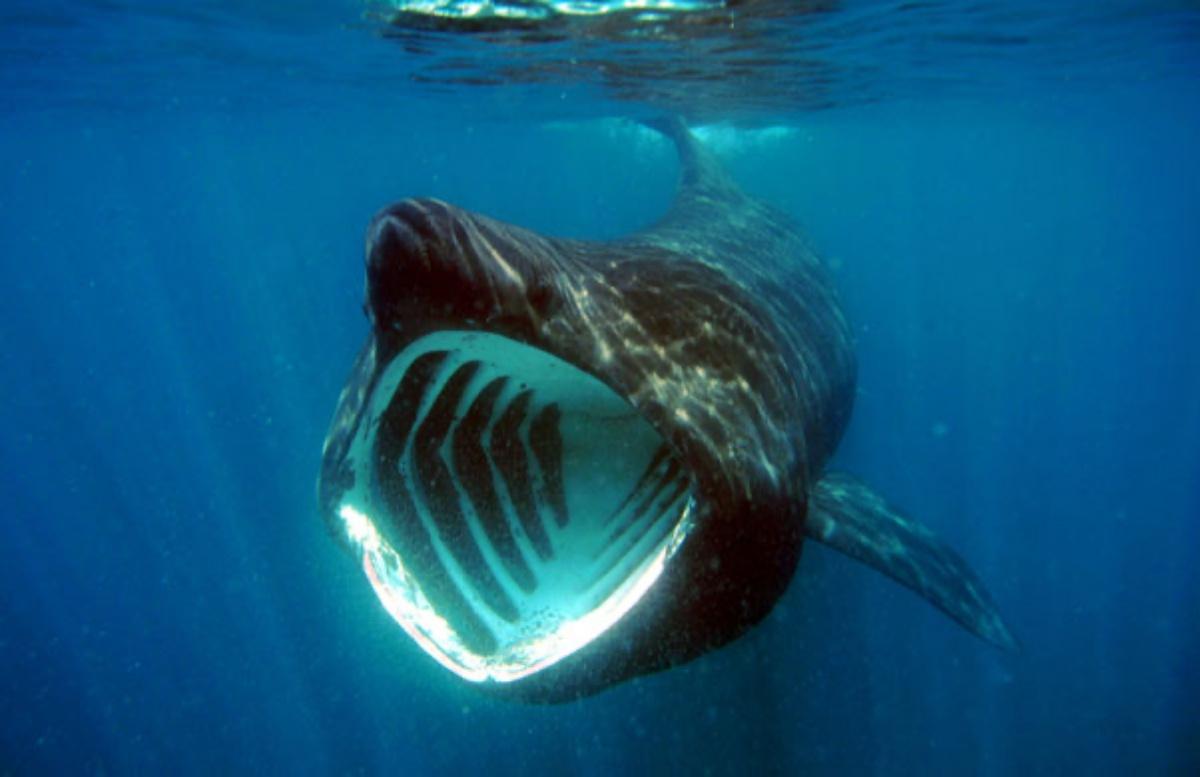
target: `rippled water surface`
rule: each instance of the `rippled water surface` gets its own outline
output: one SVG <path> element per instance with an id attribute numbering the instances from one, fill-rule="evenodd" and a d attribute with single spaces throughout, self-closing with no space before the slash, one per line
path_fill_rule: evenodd
<path id="1" fill-rule="evenodd" d="M 761 121 L 818 109 L 883 101 L 951 96 L 976 100 L 1037 90 L 1081 92 L 1120 83 L 1189 79 L 1194 68 L 1200 16 L 1192 4 L 1179 2 L 1127 2 L 1096 4 L 905 2 L 851 3 L 781 0 L 660 4 L 687 10 L 622 9 L 623 3 L 578 3 L 604 13 L 554 14 L 534 21 L 516 13 L 498 14 L 489 3 L 307 1 L 294 3 L 164 2 L 67 2 L 50 5 L 17 1 L 0 10 L 5 32 L 0 58 L 5 97 L 25 102 L 80 103 L 138 106 L 193 100 L 257 105 L 327 100 L 329 91 L 375 101 L 407 101 L 415 98 L 480 100 L 484 110 L 501 114 L 610 113 L 666 108 L 699 118 Z M 538 3 L 511 3 L 512 9 L 547 8 Z"/>

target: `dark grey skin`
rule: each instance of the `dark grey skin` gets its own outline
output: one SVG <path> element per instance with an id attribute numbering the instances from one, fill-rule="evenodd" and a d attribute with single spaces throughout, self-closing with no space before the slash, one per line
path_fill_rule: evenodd
<path id="1" fill-rule="evenodd" d="M 345 457 L 372 386 L 391 357 L 423 334 L 446 329 L 475 329 L 507 337 L 551 353 L 601 380 L 632 405 L 662 436 L 696 483 L 696 527 L 656 584 L 613 628 L 571 656 L 519 682 L 492 687 L 497 692 L 532 701 L 562 701 L 590 694 L 630 678 L 687 661 L 734 640 L 766 616 L 790 583 L 806 536 L 833 546 L 911 587 L 976 634 L 1006 648 L 1015 644 L 983 587 L 962 560 L 928 531 L 900 516 L 855 479 L 823 473 L 851 415 L 856 370 L 850 333 L 828 273 L 784 215 L 742 194 L 682 124 L 667 121 L 662 128 L 678 148 L 683 176 L 675 204 L 655 226 L 623 239 L 601 243 L 553 239 L 433 200 L 406 200 L 379 213 L 368 230 L 366 308 L 372 329 L 341 399 L 325 447 L 318 495 L 324 516 L 335 527 L 335 505 L 356 476 Z"/>

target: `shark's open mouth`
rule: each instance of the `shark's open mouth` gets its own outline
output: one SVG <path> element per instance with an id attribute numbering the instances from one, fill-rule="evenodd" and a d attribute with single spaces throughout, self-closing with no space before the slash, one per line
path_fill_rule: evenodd
<path id="1" fill-rule="evenodd" d="M 444 330 L 413 341 L 381 371 L 348 455 L 357 480 L 337 508 L 347 533 L 361 553 L 362 566 L 381 602 L 404 629 L 436 660 L 468 680 L 512 681 L 541 670 L 578 650 L 617 622 L 650 588 L 692 527 L 693 485 L 689 472 L 677 461 L 659 434 L 630 404 L 597 379 L 550 354 L 495 334 Z"/>

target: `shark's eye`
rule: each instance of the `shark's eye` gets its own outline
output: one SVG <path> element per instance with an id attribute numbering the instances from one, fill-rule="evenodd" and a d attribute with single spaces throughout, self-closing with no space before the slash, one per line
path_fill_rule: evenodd
<path id="1" fill-rule="evenodd" d="M 400 353 L 385 367 L 368 401 L 368 412 L 349 453 L 357 485 L 346 493 L 338 511 L 348 534 L 361 552 L 363 567 L 383 605 L 417 642 L 444 665 L 470 680 L 511 681 L 529 675 L 578 650 L 622 617 L 653 584 L 692 526 L 693 482 L 657 432 L 628 403 L 594 377 L 545 352 L 493 334 L 445 330 L 419 339 Z"/>

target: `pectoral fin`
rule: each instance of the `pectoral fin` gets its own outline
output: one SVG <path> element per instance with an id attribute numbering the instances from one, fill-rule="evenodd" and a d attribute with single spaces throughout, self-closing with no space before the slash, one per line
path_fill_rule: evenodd
<path id="1" fill-rule="evenodd" d="M 810 497 L 806 535 L 876 569 L 919 594 L 976 635 L 1004 649 L 1015 650 L 1018 644 L 1002 620 L 994 603 L 979 579 L 962 558 L 928 529 L 895 510 L 865 484 L 845 473 L 828 473 L 818 482 Z"/>

